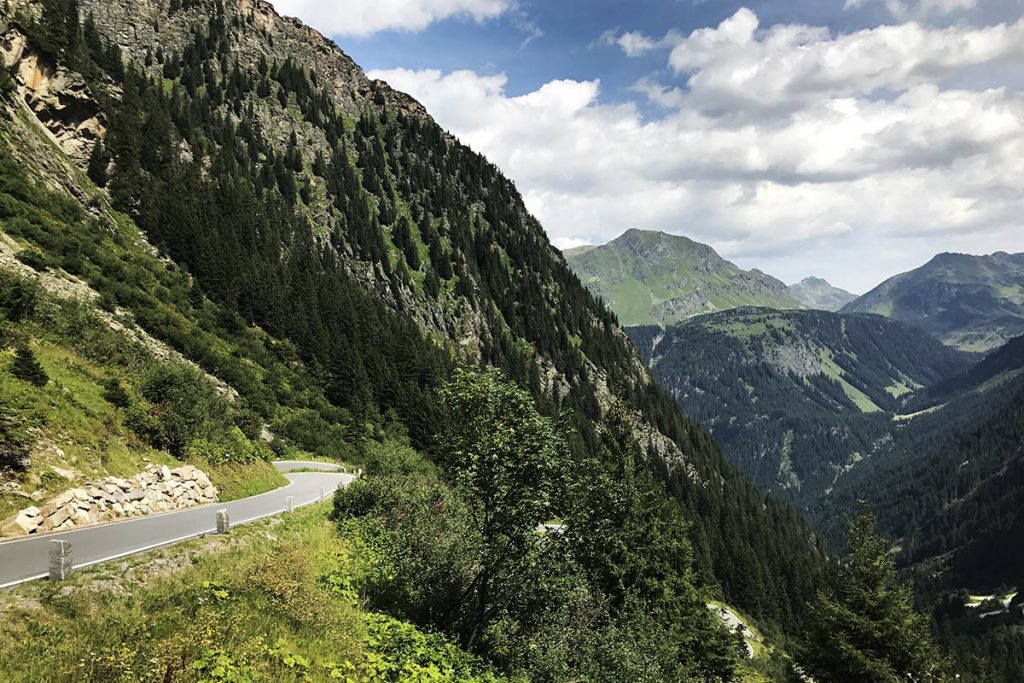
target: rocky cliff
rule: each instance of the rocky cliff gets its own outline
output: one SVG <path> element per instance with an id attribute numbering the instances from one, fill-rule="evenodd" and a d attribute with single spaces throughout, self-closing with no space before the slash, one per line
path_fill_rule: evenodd
<path id="1" fill-rule="evenodd" d="M 84 79 L 79 75 L 57 64 L 28 45 L 28 39 L 15 23 L 0 19 L 0 64 L 13 74 L 18 96 L 24 100 L 42 126 L 68 155 L 83 166 L 87 163 L 94 146 L 106 136 L 105 120 Z"/>

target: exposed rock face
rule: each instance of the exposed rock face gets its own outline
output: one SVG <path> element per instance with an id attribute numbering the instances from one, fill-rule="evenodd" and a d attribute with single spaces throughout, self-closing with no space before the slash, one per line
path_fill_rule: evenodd
<path id="1" fill-rule="evenodd" d="M 40 122 L 66 153 L 82 166 L 86 163 L 96 143 L 106 136 L 105 121 L 83 78 L 78 74 L 60 66 L 54 66 L 45 57 L 26 47 L 26 37 L 16 28 L 11 26 L 6 28 L 0 40 L 0 56 L 4 67 L 12 71 L 19 93 Z"/>
<path id="2" fill-rule="evenodd" d="M 0 536 L 7 537 L 66 530 L 75 527 L 185 508 L 218 501 L 218 493 L 206 474 L 188 464 L 172 470 L 165 466 L 154 466 L 128 479 L 110 477 L 86 486 L 69 490 L 48 501 L 41 507 L 32 506 L 24 509 L 0 527 Z"/>

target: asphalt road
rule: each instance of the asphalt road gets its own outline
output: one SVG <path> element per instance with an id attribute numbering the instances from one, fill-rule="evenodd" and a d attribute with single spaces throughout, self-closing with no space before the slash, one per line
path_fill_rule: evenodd
<path id="1" fill-rule="evenodd" d="M 289 480 L 289 484 L 273 491 L 227 503 L 218 503 L 172 512 L 130 519 L 56 533 L 37 535 L 0 542 L 0 588 L 47 576 L 50 541 L 65 540 L 72 544 L 73 566 L 77 568 L 96 564 L 216 531 L 216 511 L 227 509 L 231 526 L 285 512 L 287 497 L 292 497 L 295 508 L 319 501 L 321 494 L 329 498 L 338 487 L 346 485 L 354 479 L 353 475 L 342 473 L 340 466 L 324 463 L 297 461 L 280 461 L 273 464 Z M 298 469 L 317 469 L 317 472 L 293 472 Z"/>

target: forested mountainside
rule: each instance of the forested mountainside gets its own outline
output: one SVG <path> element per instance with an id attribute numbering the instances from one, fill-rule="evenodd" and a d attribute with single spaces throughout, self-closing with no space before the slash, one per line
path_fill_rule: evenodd
<path id="1" fill-rule="evenodd" d="M 998 347 L 1011 338 L 1024 332 L 1024 255 L 1000 252 L 986 256 L 941 253 L 919 268 L 890 278 L 869 292 L 843 307 L 842 311 L 876 313 L 919 326 L 947 344 L 969 351 L 986 352 Z"/>
<path id="2" fill-rule="evenodd" d="M 830 311 L 836 311 L 857 298 L 854 294 L 840 288 L 835 287 L 822 278 L 808 277 L 797 283 L 787 287 L 789 295 L 809 308 Z"/>
<path id="3" fill-rule="evenodd" d="M 610 595 L 611 625 L 626 634 L 651 633 L 644 647 L 669 637 L 687 639 L 685 665 L 727 672 L 733 655 L 721 649 L 697 653 L 697 642 L 716 643 L 717 631 L 692 609 L 691 581 L 775 624 L 794 629 L 817 582 L 819 559 L 810 534 L 796 514 L 760 492 L 729 465 L 711 438 L 656 385 L 612 315 L 583 287 L 528 213 L 513 185 L 491 164 L 443 132 L 415 101 L 367 78 L 341 51 L 314 31 L 251 1 L 159 1 L 7 3 L 0 44 L 4 61 L 0 217 L 7 253 L 25 267 L 4 294 L 8 318 L 35 281 L 85 288 L 88 314 L 102 328 L 130 329 L 206 374 L 200 382 L 221 388 L 215 425 L 196 417 L 208 407 L 187 392 L 170 401 L 171 377 L 149 386 L 131 376 L 138 367 L 109 344 L 77 351 L 95 362 L 93 383 L 112 373 L 126 385 L 99 404 L 128 441 L 146 441 L 176 459 L 200 452 L 234 456 L 239 432 L 248 446 L 265 435 L 279 446 L 337 457 L 365 458 L 383 440 L 402 439 L 442 461 L 447 453 L 435 436 L 447 413 L 438 392 L 457 365 L 491 364 L 528 392 L 544 419 L 559 417 L 575 471 L 587 474 L 573 491 L 607 490 L 604 477 L 614 472 L 645 505 L 615 517 L 601 537 L 615 537 L 614 523 L 652 524 L 677 551 L 660 558 L 630 555 L 638 545 L 625 542 L 615 566 L 634 566 L 629 576 L 596 576 L 616 544 L 584 544 L 571 561 L 598 602 Z M 79 328 L 60 328 L 23 311 L 26 327 L 7 343 L 18 348 L 75 347 Z M 24 456 L 38 452 L 28 402 L 13 409 L 2 438 L 20 446 L 4 477 L 34 466 Z M 483 647 L 472 629 L 454 634 L 470 649 Z M 516 622 L 524 642 L 546 624 Z M 618 405 L 619 429 L 610 431 L 606 417 Z M 549 595 L 530 604 L 569 608 Z M 194 411 L 179 415 L 160 402 Z"/>
<path id="4" fill-rule="evenodd" d="M 874 513 L 883 536 L 893 540 L 895 564 L 913 574 L 920 602 L 934 607 L 942 638 L 964 675 L 974 680 L 1016 681 L 1024 663 L 1024 614 L 1014 596 L 1024 570 L 1019 539 L 1024 528 L 1021 497 L 1024 450 L 1024 338 L 1016 337 L 981 359 L 955 350 L 913 327 L 874 315 L 741 309 L 698 317 L 667 329 L 651 326 L 629 328 L 629 333 L 658 376 L 689 414 L 705 421 L 733 461 L 763 486 L 803 507 L 828 548 L 841 549 L 848 521 L 865 504 Z"/>
<path id="5" fill-rule="evenodd" d="M 1024 568 L 1020 539 L 1024 529 L 1022 490 L 1024 486 L 1024 362 L 1019 337 L 987 356 L 968 372 L 926 390 L 909 402 L 915 407 L 927 406 L 896 433 L 895 449 L 903 455 L 889 463 L 873 462 L 840 481 L 830 497 L 822 500 L 814 516 L 824 536 L 835 538 L 843 531 L 836 519 L 849 514 L 865 501 L 876 512 L 881 532 L 894 540 L 896 562 L 912 572 L 923 603 L 933 604 L 941 638 L 966 674 L 981 680 L 1017 681 L 1024 666 L 1024 613 L 1019 589 Z"/>
<path id="6" fill-rule="evenodd" d="M 902 403 L 912 391 L 956 375 L 968 366 L 967 355 L 948 348 L 911 326 L 878 316 L 837 314 L 820 311 L 779 311 L 745 308 L 702 316 L 664 330 L 652 327 L 628 328 L 632 338 L 653 368 L 656 377 L 686 411 L 707 426 L 735 464 L 763 488 L 809 509 L 860 461 L 891 455 L 892 433 L 901 427 L 892 417 L 903 411 Z"/>
<path id="7" fill-rule="evenodd" d="M 1024 456 L 1024 424 L 1021 411 L 1024 405 L 1024 356 L 1020 338 L 1015 338 L 980 361 L 968 371 L 922 391 L 908 402 L 911 411 L 904 428 L 897 432 L 895 447 L 903 456 L 896 461 L 872 463 L 838 484 L 832 496 L 817 514 L 827 530 L 829 517 L 838 510 L 855 508 L 858 500 L 869 500 L 885 532 L 899 540 L 901 562 L 921 568 L 929 583 L 945 588 L 994 589 L 1004 584 L 1014 585 L 1024 569 L 1017 542 L 1024 520 L 1020 512 L 1021 461 Z"/>
<path id="8" fill-rule="evenodd" d="M 762 306 L 784 309 L 803 307 L 781 281 L 756 270 L 744 271 L 718 255 L 711 247 L 682 236 L 659 232 L 632 229 L 605 245 L 572 249 L 566 252 L 567 261 L 586 286 L 605 301 L 623 324 L 628 326 L 650 324 L 669 325 L 696 315 L 745 306 Z"/>

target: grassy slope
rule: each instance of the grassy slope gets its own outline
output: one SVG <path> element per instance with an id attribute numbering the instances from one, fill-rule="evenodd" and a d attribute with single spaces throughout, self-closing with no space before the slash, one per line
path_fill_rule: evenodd
<path id="1" fill-rule="evenodd" d="M 146 680 L 271 680 L 275 681 L 340 680 L 497 681 L 483 666 L 439 636 L 427 634 L 406 623 L 365 611 L 357 597 L 345 585 L 345 577 L 357 569 L 352 549 L 360 539 L 340 536 L 327 518 L 328 505 L 315 505 L 285 516 L 235 528 L 229 536 L 211 536 L 78 572 L 60 586 L 39 581 L 0 593 L 0 667 L 5 681 Z M 211 675 L 212 665 L 250 678 Z"/>
<path id="2" fill-rule="evenodd" d="M 699 288 L 707 298 L 710 308 L 707 312 L 746 306 L 763 306 L 773 308 L 796 308 L 800 305 L 791 297 L 760 295 L 738 289 L 735 280 L 744 273 L 732 263 L 724 262 L 716 272 L 703 272 L 699 267 L 698 251 L 709 248 L 681 237 L 636 231 L 636 235 L 649 245 L 660 241 L 666 249 L 655 261 L 644 258 L 614 242 L 584 251 L 572 250 L 566 254 L 570 264 L 579 275 L 583 283 L 605 299 L 624 325 L 669 324 L 685 318 L 688 314 L 667 317 L 655 315 L 653 308 L 666 302 L 691 296 Z"/>

